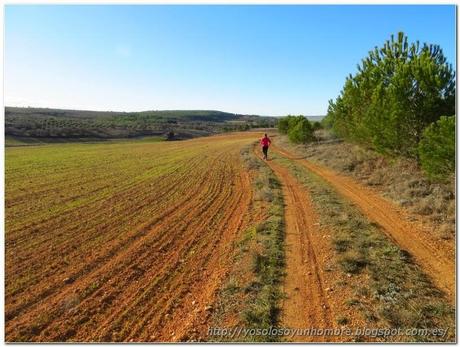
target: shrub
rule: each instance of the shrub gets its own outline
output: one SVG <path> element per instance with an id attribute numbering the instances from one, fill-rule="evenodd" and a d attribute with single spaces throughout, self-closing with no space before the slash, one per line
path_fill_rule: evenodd
<path id="1" fill-rule="evenodd" d="M 303 119 L 298 120 L 293 127 L 289 129 L 288 134 L 289 140 L 294 143 L 307 143 L 313 140 L 313 129 L 310 122 L 305 118 L 301 118 Z"/>
<path id="2" fill-rule="evenodd" d="M 280 118 L 278 121 L 278 128 L 279 132 L 283 134 L 287 134 L 288 133 L 290 129 L 294 128 L 296 124 L 306 117 L 301 116 L 297 116 L 289 115 L 288 116 Z"/>
<path id="3" fill-rule="evenodd" d="M 300 122 L 304 119 L 306 118 L 300 115 L 298 116 L 294 116 L 290 115 L 287 117 L 288 121 L 288 132 L 292 129 Z"/>
<path id="4" fill-rule="evenodd" d="M 418 151 L 421 165 L 427 176 L 434 180 L 444 180 L 455 171 L 455 116 L 447 117 L 444 116 L 434 123 L 429 126 L 424 130 L 423 135 L 418 147 Z"/>
<path id="5" fill-rule="evenodd" d="M 280 119 L 279 119 L 277 124 L 279 132 L 283 134 L 287 134 L 289 125 L 289 121 L 288 117 L 284 117 Z"/>
<path id="6" fill-rule="evenodd" d="M 323 126 L 321 122 L 315 121 L 313 122 L 312 123 L 312 127 L 314 131 L 318 130 L 323 129 Z"/>
<path id="7" fill-rule="evenodd" d="M 289 140 L 295 143 L 306 143 L 314 139 L 313 133 L 314 129 L 308 119 L 301 115 L 297 116 L 289 115 L 278 120 L 278 129 L 280 133 L 284 134 L 288 134 Z"/>

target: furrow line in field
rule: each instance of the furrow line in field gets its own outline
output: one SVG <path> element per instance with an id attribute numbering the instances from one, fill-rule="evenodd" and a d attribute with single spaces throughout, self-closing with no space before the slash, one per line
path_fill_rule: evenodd
<path id="1" fill-rule="evenodd" d="M 136 229 L 126 238 L 119 242 L 117 242 L 118 246 L 110 250 L 102 255 L 102 258 L 93 259 L 90 263 L 84 264 L 83 268 L 79 272 L 75 273 L 70 276 L 77 278 L 97 267 L 101 266 L 113 256 L 119 252 L 122 248 L 126 248 L 128 245 L 148 232 L 149 228 L 156 223 L 161 219 L 167 217 L 167 216 L 176 212 L 182 201 L 178 201 L 175 205 L 169 207 L 167 211 L 152 221 L 148 222 L 148 224 L 143 226 L 140 232 Z M 25 307 L 30 308 L 34 303 L 38 302 L 44 298 L 34 293 L 35 300 L 31 302 L 21 300 L 21 306 L 18 308 L 23 308 Z M 53 292 L 62 286 L 62 281 L 56 284 L 56 288 L 55 288 L 50 292 L 49 288 L 46 292 L 46 296 L 50 295 Z M 196 187 L 197 192 L 201 184 L 202 184 L 206 181 L 206 177 L 201 177 L 201 182 L 197 182 Z M 15 312 L 16 315 L 20 312 Z"/>

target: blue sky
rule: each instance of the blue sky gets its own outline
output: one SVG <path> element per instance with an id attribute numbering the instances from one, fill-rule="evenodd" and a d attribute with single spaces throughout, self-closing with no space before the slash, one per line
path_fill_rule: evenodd
<path id="1" fill-rule="evenodd" d="M 325 114 L 329 99 L 337 97 L 347 75 L 356 71 L 356 65 L 376 45 L 380 46 L 393 33 L 404 30 L 410 40 L 440 44 L 450 63 L 455 63 L 455 9 L 453 5 L 435 6 L 421 5 L 407 6 L 389 5 L 379 6 L 349 5 L 263 5 L 218 6 L 102 5 L 71 6 L 67 5 L 6 5 L 5 13 L 5 104 L 9 106 L 34 106 L 100 110 L 213 109 L 240 113 L 270 115 L 301 114 L 310 115 Z"/>

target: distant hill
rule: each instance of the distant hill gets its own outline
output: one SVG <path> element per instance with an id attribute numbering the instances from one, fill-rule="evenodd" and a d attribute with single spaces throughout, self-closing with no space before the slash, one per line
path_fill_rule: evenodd
<path id="1" fill-rule="evenodd" d="M 22 137 L 60 139 L 82 139 L 86 138 L 97 139 L 122 138 L 145 136 L 165 136 L 172 132 L 175 139 L 181 139 L 208 135 L 221 132 L 246 130 L 258 127 L 275 127 L 276 118 L 231 113 L 212 110 L 173 110 L 130 112 L 123 112 L 72 110 L 41 108 L 29 108 L 5 107 L 5 135 L 12 137 Z"/>

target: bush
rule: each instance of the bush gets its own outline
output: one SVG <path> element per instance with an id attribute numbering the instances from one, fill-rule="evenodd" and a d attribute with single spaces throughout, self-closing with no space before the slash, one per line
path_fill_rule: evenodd
<path id="1" fill-rule="evenodd" d="M 312 127 L 314 131 L 318 130 L 323 129 L 323 126 L 321 122 L 315 121 L 313 122 L 312 123 Z"/>
<path id="2" fill-rule="evenodd" d="M 296 143 L 307 143 L 313 140 L 313 129 L 310 122 L 305 118 L 302 119 L 298 121 L 297 121 L 293 127 L 289 129 L 288 133 L 288 137 L 291 142 Z"/>
<path id="3" fill-rule="evenodd" d="M 288 132 L 292 129 L 300 122 L 304 119 L 306 118 L 300 115 L 298 116 L 294 116 L 290 115 L 287 117 L 288 121 Z"/>
<path id="4" fill-rule="evenodd" d="M 280 119 L 279 119 L 277 124 L 279 132 L 283 134 L 287 134 L 289 127 L 289 119 L 288 117 L 284 117 Z"/>
<path id="5" fill-rule="evenodd" d="M 308 119 L 301 115 L 297 116 L 289 115 L 278 120 L 278 129 L 280 133 L 284 134 L 288 134 L 289 140 L 295 143 L 306 143 L 313 140 L 314 138 L 313 134 L 314 130 L 311 124 Z"/>
<path id="6" fill-rule="evenodd" d="M 425 129 L 421 140 L 418 146 L 419 157 L 422 168 L 431 179 L 438 180 L 444 180 L 455 171 L 455 116 L 449 117 L 442 117 L 436 122 L 432 124 Z"/>

